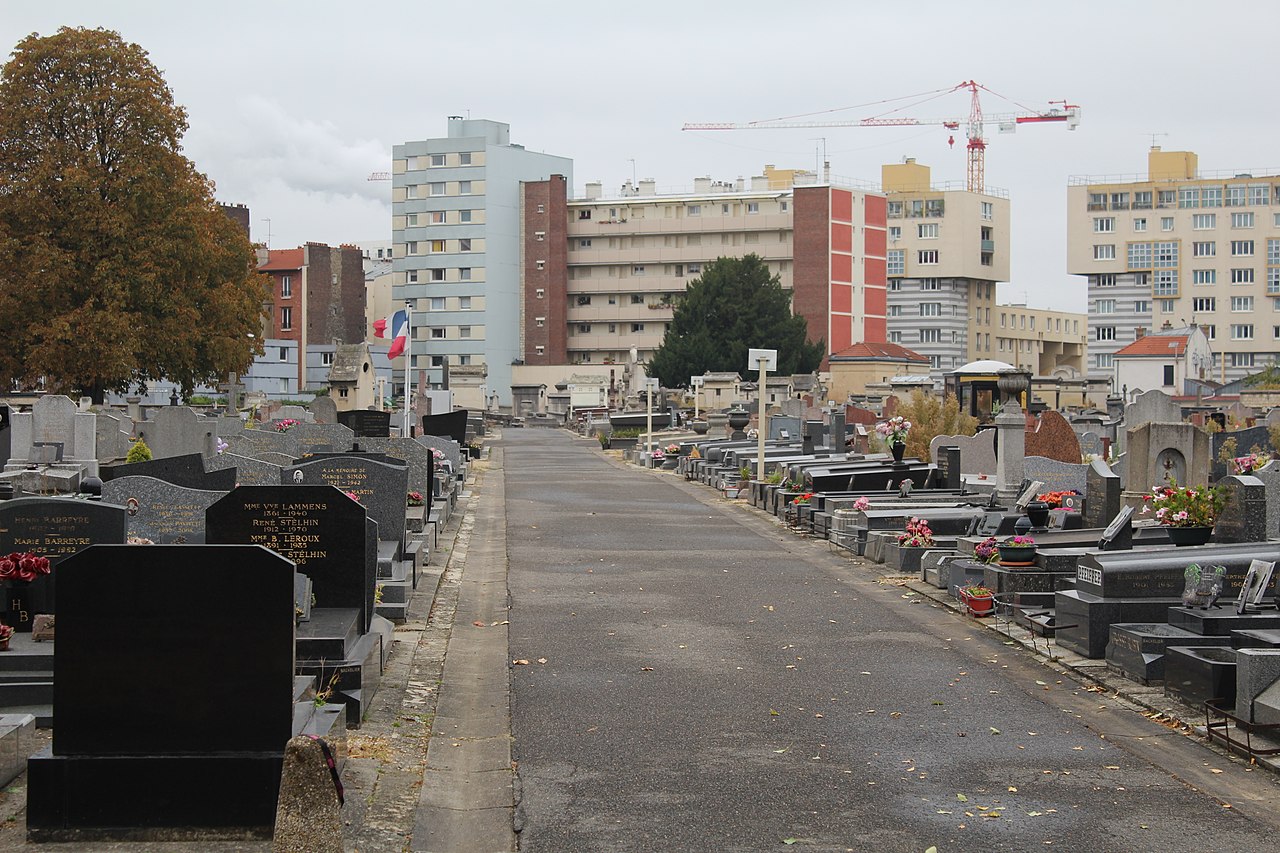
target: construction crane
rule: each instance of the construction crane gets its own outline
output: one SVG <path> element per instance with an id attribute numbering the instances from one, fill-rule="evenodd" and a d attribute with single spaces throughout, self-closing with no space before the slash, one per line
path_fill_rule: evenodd
<path id="1" fill-rule="evenodd" d="M 373 182 L 391 181 L 392 177 L 391 172 L 380 171 L 370 172 L 366 181 Z"/>
<path id="2" fill-rule="evenodd" d="M 963 121 L 966 126 L 968 161 L 966 188 L 972 192 L 983 192 L 985 188 L 985 152 L 984 125 L 996 124 L 1001 132 L 1014 132 L 1020 123 L 1065 122 L 1069 130 L 1074 130 L 1080 122 L 1080 107 L 1065 101 L 1050 101 L 1050 108 L 1042 111 L 1028 108 L 994 92 L 971 79 L 950 88 L 882 101 L 776 119 L 741 123 L 728 122 L 686 123 L 681 130 L 696 131 L 801 128 L 922 126 L 936 125 L 952 131 L 959 130 Z M 960 90 L 968 90 L 972 97 L 967 120 L 960 117 L 924 119 L 893 115 L 905 109 Z M 813 120 L 813 116 L 887 104 L 912 98 L 914 103 L 859 120 Z M 1022 108 L 1019 112 L 996 114 L 983 114 L 979 90 L 1008 101 Z M 952 135 L 948 141 L 953 147 L 956 138 Z"/>

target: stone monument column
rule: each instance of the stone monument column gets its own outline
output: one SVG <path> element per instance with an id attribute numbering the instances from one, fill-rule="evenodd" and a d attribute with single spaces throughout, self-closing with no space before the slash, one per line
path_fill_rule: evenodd
<path id="1" fill-rule="evenodd" d="M 1005 403 L 1000 415 L 995 418 L 997 449 L 996 472 L 996 495 L 1000 501 L 1010 505 L 1017 496 L 1023 479 L 1023 464 L 1025 453 L 1025 438 L 1026 422 L 1022 410 L 1014 399 L 1009 399 Z"/>

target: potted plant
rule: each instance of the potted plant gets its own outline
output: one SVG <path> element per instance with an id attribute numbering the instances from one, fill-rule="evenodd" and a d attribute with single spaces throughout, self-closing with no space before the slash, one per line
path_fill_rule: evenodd
<path id="1" fill-rule="evenodd" d="M 1207 486 L 1196 488 L 1179 487 L 1172 479 L 1168 486 L 1155 486 L 1150 494 L 1144 496 L 1143 515 L 1154 511 L 1154 517 L 1160 524 L 1168 527 L 1170 540 L 1176 545 L 1201 545 L 1209 541 L 1215 523 L 1225 504 L 1225 492 L 1221 487 Z"/>
<path id="2" fill-rule="evenodd" d="M 974 584 L 960 589 L 962 602 L 971 614 L 979 617 L 988 615 L 992 612 L 994 601 L 994 594 L 992 590 L 980 584 Z"/>
<path id="3" fill-rule="evenodd" d="M 610 448 L 610 437 L 608 433 L 602 432 L 597 432 L 596 436 L 601 448 L 606 450 Z"/>
<path id="4" fill-rule="evenodd" d="M 859 511 L 865 511 L 871 507 L 871 502 L 869 498 L 865 496 L 860 496 L 853 502 L 852 509 Z"/>
<path id="5" fill-rule="evenodd" d="M 932 532 L 926 519 L 913 517 L 908 520 L 904 532 L 897 536 L 898 547 L 930 547 L 935 544 Z"/>
<path id="6" fill-rule="evenodd" d="M 1000 541 L 997 545 L 1001 563 L 1007 565 L 1027 565 L 1033 563 L 1036 551 L 1036 544 L 1033 537 L 1026 535 L 1015 535 Z"/>
<path id="7" fill-rule="evenodd" d="M 677 468 L 679 464 L 679 444 L 671 443 L 666 446 L 663 450 L 665 456 L 662 468 L 669 470 L 673 470 Z"/>
<path id="8" fill-rule="evenodd" d="M 988 564 L 997 562 L 1000 557 L 1000 553 L 996 537 L 992 536 L 975 545 L 974 550 L 975 560 L 981 563 Z"/>
<path id="9" fill-rule="evenodd" d="M 875 430 L 887 443 L 896 463 L 902 462 L 906 447 L 905 441 L 913 424 L 900 415 L 876 424 Z"/>
<path id="10" fill-rule="evenodd" d="M 14 628 L 10 626 L 0 623 L 0 651 L 9 651 L 9 644 L 14 632 Z"/>

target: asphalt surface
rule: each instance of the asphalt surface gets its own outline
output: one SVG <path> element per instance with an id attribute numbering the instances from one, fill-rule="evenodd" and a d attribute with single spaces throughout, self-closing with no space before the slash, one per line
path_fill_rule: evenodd
<path id="1" fill-rule="evenodd" d="M 560 430 L 507 430 L 501 440 L 510 600 L 511 707 L 518 849 L 532 853 L 604 851 L 975 851 L 1073 848 L 1084 851 L 1253 851 L 1275 849 L 1279 816 L 1276 779 L 1138 716 L 962 617 L 880 579 L 873 568 L 784 530 L 773 519 L 668 473 L 641 471 Z"/>

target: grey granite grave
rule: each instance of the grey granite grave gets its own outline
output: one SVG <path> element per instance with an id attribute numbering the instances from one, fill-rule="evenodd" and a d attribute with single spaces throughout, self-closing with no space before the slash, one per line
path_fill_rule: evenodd
<path id="1" fill-rule="evenodd" d="M 148 539 L 157 544 L 196 544 L 205 542 L 205 513 L 207 508 L 223 496 L 226 492 L 190 489 L 150 477 L 140 476 L 129 476 L 113 479 L 103 484 L 102 500 L 126 507 L 129 535 Z"/>
<path id="2" fill-rule="evenodd" d="M 190 454 L 210 455 L 214 452 L 217 426 L 216 421 L 199 415 L 191 409 L 184 406 L 168 406 L 158 410 L 152 420 L 135 424 L 135 434 L 149 446 L 154 460 Z"/>
<path id="3" fill-rule="evenodd" d="M 1023 477 L 1043 482 L 1044 488 L 1039 492 L 1052 491 L 1077 491 L 1084 493 L 1087 486 L 1087 472 L 1090 466 L 1083 464 L 1073 464 L 1038 456 L 1027 456 L 1023 463 Z"/>
<path id="4" fill-rule="evenodd" d="M 405 464 L 408 469 L 409 490 L 421 491 L 424 495 L 431 493 L 434 468 L 432 462 L 430 448 L 415 439 L 394 436 L 386 438 L 363 437 L 358 441 L 362 450 L 382 453 L 394 460 L 399 460 Z"/>
<path id="5" fill-rule="evenodd" d="M 1087 457 L 1091 456 L 1101 458 L 1105 452 L 1105 448 L 1100 436 L 1091 431 L 1086 431 L 1078 434 L 1082 456 Z"/>
<path id="6" fill-rule="evenodd" d="M 222 453 L 213 455 L 206 460 L 206 466 L 211 470 L 235 469 L 236 473 L 235 479 L 237 485 L 275 485 L 281 482 L 281 465 L 259 459 L 238 455 L 227 450 Z"/>
<path id="7" fill-rule="evenodd" d="M 299 457 L 318 452 L 336 452 L 350 450 L 356 440 L 355 432 L 348 427 L 335 423 L 301 423 L 289 429 L 289 434 L 298 441 Z"/>
<path id="8" fill-rule="evenodd" d="M 337 414 L 338 410 L 336 403 L 331 396 L 318 396 L 312 400 L 308 407 L 317 424 L 338 424 Z"/>
<path id="9" fill-rule="evenodd" d="M 1226 490 L 1226 499 L 1223 511 L 1216 520 L 1213 536 L 1215 543 L 1262 542 L 1268 538 L 1265 484 L 1259 478 L 1249 475 L 1229 475 L 1218 482 Z"/>
<path id="10" fill-rule="evenodd" d="M 1256 471 L 1252 475 L 1264 484 L 1264 497 L 1266 505 L 1266 530 L 1268 538 L 1280 538 L 1280 461 L 1272 460 Z"/>
<path id="11" fill-rule="evenodd" d="M 377 523 L 380 539 L 403 546 L 406 526 L 405 513 L 408 484 L 407 467 L 362 458 L 353 454 L 348 456 L 328 457 L 303 462 L 281 471 L 281 483 L 286 484 L 292 483 L 333 485 L 347 493 L 354 493 L 370 517 Z"/>
<path id="12" fill-rule="evenodd" d="M 1163 681 L 1166 647 L 1176 645 L 1180 646 L 1201 645 L 1231 645 L 1227 637 L 1205 638 L 1184 629 L 1175 627 L 1165 623 L 1118 623 L 1110 626 L 1110 638 L 1106 652 L 1108 668 L 1144 685 Z"/>
<path id="13" fill-rule="evenodd" d="M 1266 453 L 1272 449 L 1267 425 L 1261 425 L 1238 430 L 1213 433 L 1210 437 L 1213 462 L 1213 473 L 1220 476 L 1231 472 L 1228 465 L 1217 460 L 1226 441 L 1234 439 L 1236 443 L 1234 457 L 1241 457 L 1250 454 L 1256 446 L 1260 452 Z"/>
<path id="14" fill-rule="evenodd" d="M 96 430 L 96 453 L 99 463 L 109 463 L 115 461 L 121 461 L 128 455 L 134 424 L 124 413 L 112 410 L 97 411 Z"/>
<path id="15" fill-rule="evenodd" d="M 421 435 L 415 438 L 416 442 L 430 449 L 438 449 L 444 453 L 446 461 L 450 462 L 454 472 L 461 471 L 462 459 L 462 449 L 457 443 L 447 438 L 436 436 Z"/>
<path id="16" fill-rule="evenodd" d="M 1237 655 L 1235 714 L 1249 723 L 1262 722 L 1256 718 L 1255 700 L 1280 680 L 1280 649 L 1238 649 Z"/>
<path id="17" fill-rule="evenodd" d="M 939 448 L 946 446 L 952 446 L 960 448 L 960 471 L 962 475 L 994 474 L 996 466 L 995 437 L 995 430 L 982 430 L 973 436 L 957 435 L 946 435 L 936 436 L 930 443 L 930 455 L 934 464 L 938 464 Z"/>
<path id="18" fill-rule="evenodd" d="M 1165 665 L 1165 694 L 1177 699 L 1198 710 L 1202 709 L 1206 700 L 1219 700 L 1226 705 L 1233 705 L 1236 697 L 1236 663 L 1237 651 L 1227 646 L 1171 646 L 1167 646 Z"/>
<path id="19" fill-rule="evenodd" d="M 1125 406 L 1124 415 L 1126 430 L 1131 431 L 1147 424 L 1177 424 L 1183 421 L 1181 407 L 1168 395 L 1158 390 L 1149 390 L 1138 395 Z"/>
<path id="20" fill-rule="evenodd" d="M 1089 463 L 1086 473 L 1084 520 L 1084 528 L 1099 528 L 1109 523 L 1121 509 L 1121 480 L 1102 459 L 1094 459 Z"/>

